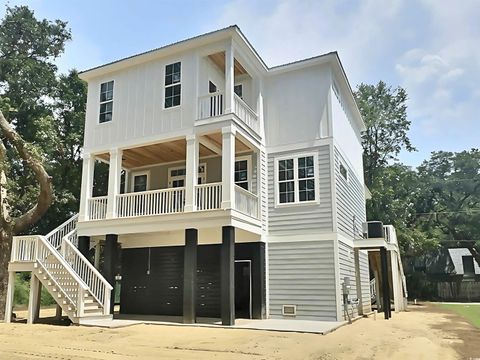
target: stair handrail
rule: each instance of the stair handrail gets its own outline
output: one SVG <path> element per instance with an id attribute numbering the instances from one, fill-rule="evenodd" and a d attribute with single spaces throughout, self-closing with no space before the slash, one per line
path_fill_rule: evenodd
<path id="1" fill-rule="evenodd" d="M 57 250 L 61 245 L 63 237 L 74 229 L 78 220 L 79 214 L 77 213 L 65 221 L 47 234 L 46 233 L 45 237 Z M 62 233 L 63 230 L 66 233 Z M 61 234 L 57 236 L 57 234 Z"/>
<path id="2" fill-rule="evenodd" d="M 70 239 L 71 237 L 76 235 L 76 228 L 63 237 L 62 246 L 62 252 L 63 256 L 67 256 L 65 252 L 70 251 L 79 259 L 80 263 L 68 264 L 72 269 L 87 286 L 89 291 L 98 303 L 103 306 L 104 314 L 109 314 L 110 312 L 111 291 L 113 290 L 113 287 L 95 267 L 91 263 L 77 248 Z M 82 277 L 82 272 L 85 276 L 87 271 L 94 276 L 92 277 L 88 276 Z M 103 286 L 102 288 L 97 285 L 99 281 Z"/>
<path id="3" fill-rule="evenodd" d="M 80 292 L 88 290 L 88 286 L 76 273 L 73 269 L 66 261 L 61 255 L 45 237 L 41 235 L 35 235 L 40 242 L 37 247 L 36 254 L 36 259 L 50 278 L 55 284 L 58 288 L 62 290 L 67 298 L 78 308 L 80 303 L 77 300 L 73 299 L 63 290 L 61 285 L 59 285 L 55 277 L 48 269 L 46 261 L 49 255 L 53 255 L 58 262 L 65 268 L 74 281 L 78 284 Z M 41 247 L 44 246 L 48 250 L 48 254 L 42 254 Z"/>

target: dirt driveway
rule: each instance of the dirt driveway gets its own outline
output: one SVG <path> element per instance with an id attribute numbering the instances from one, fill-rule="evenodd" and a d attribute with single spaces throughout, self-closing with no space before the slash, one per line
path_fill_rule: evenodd
<path id="1" fill-rule="evenodd" d="M 342 359 L 460 359 L 480 357 L 480 331 L 453 314 L 432 305 L 418 307 L 411 307 L 409 312 L 393 315 L 393 319 L 386 321 L 379 316 L 376 321 L 372 318 L 362 319 L 351 325 L 347 325 L 328 335 L 321 335 L 243 330 L 150 325 L 140 325 L 112 330 L 71 326 L 67 327 L 46 325 L 0 324 L 0 359 L 141 359 L 267 359 L 317 359 L 321 360 Z"/>

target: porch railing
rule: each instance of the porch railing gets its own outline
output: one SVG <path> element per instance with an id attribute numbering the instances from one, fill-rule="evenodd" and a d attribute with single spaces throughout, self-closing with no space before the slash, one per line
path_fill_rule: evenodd
<path id="1" fill-rule="evenodd" d="M 258 197 L 254 194 L 249 191 L 244 189 L 236 184 L 235 186 L 235 209 L 238 211 L 255 218 L 258 218 Z"/>
<path id="2" fill-rule="evenodd" d="M 101 196 L 99 197 L 93 197 L 88 199 L 88 216 L 89 220 L 101 220 L 106 218 L 107 206 L 107 196 Z"/>
<path id="3" fill-rule="evenodd" d="M 217 183 L 210 183 L 198 185 L 195 186 L 195 198 L 197 210 L 212 210 L 221 208 L 222 196 L 222 183 L 221 182 Z"/>
<path id="4" fill-rule="evenodd" d="M 155 190 L 135 193 L 117 194 L 117 217 L 121 218 L 126 217 L 144 216 L 166 214 L 179 213 L 184 211 L 185 195 L 185 188 L 174 188 Z"/>
<path id="5" fill-rule="evenodd" d="M 14 236 L 13 239 L 11 257 L 11 262 L 32 262 L 36 260 L 37 252 L 37 236 L 33 235 L 28 235 L 24 236 Z"/>
<path id="6" fill-rule="evenodd" d="M 224 114 L 224 99 L 223 92 L 216 92 L 210 94 L 199 97 L 199 113 L 198 115 L 199 119 L 203 119 L 218 116 Z"/>
<path id="7" fill-rule="evenodd" d="M 253 130 L 258 133 L 259 129 L 258 118 L 257 114 L 241 99 L 238 95 L 234 94 L 234 112 L 240 119 L 244 123 Z"/>

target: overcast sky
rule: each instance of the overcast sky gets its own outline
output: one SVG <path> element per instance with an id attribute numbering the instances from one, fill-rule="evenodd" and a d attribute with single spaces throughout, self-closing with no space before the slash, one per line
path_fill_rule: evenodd
<path id="1" fill-rule="evenodd" d="M 408 114 L 412 123 L 410 137 L 418 152 L 401 154 L 401 161 L 415 167 L 434 150 L 460 151 L 480 146 L 480 123 L 479 119 L 480 89 L 480 0 L 449 1 L 445 0 L 370 0 L 358 1 L 336 0 L 283 0 L 269 1 L 251 0 L 220 1 L 144 0 L 127 1 L 101 0 L 49 0 L 11 1 L 9 5 L 26 4 L 35 10 L 37 17 L 68 21 L 74 39 L 67 45 L 65 54 L 58 63 L 62 72 L 74 67 L 81 70 L 233 24 L 238 25 L 268 65 L 272 66 L 337 50 L 353 87 L 360 83 L 374 83 L 383 80 L 394 87 L 403 86 L 409 95 Z M 6 9 L 2 5 L 0 12 L 2 18 Z"/>

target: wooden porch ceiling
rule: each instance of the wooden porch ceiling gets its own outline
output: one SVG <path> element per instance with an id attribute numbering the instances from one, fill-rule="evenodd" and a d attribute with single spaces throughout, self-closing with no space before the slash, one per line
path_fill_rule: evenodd
<path id="1" fill-rule="evenodd" d="M 186 157 L 186 139 L 180 139 L 168 142 L 155 144 L 134 148 L 124 150 L 122 158 L 122 166 L 128 169 L 133 168 L 177 161 L 185 161 Z M 215 144 L 217 148 L 221 149 L 222 145 L 222 138 L 220 133 L 202 136 L 209 142 Z M 216 154 L 220 156 L 221 154 L 200 143 L 199 146 L 199 153 L 200 157 L 204 157 L 214 155 Z M 244 152 L 250 148 L 236 138 L 236 152 Z M 95 156 L 108 162 L 109 160 L 109 153 L 104 153 Z"/>
<path id="2" fill-rule="evenodd" d="M 225 52 L 220 52 L 213 54 L 209 55 L 209 57 L 224 73 L 225 71 Z M 242 65 L 235 59 L 234 62 L 234 75 L 236 76 L 244 74 L 248 74 L 248 73 Z"/>

